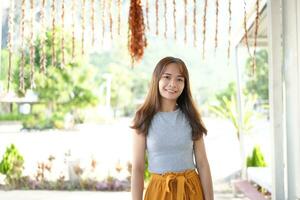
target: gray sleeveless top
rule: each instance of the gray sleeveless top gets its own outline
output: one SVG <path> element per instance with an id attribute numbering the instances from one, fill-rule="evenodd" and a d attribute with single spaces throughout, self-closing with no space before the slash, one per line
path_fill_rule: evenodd
<path id="1" fill-rule="evenodd" d="M 167 172 L 178 172 L 183 171 L 189 169 L 194 169 L 195 167 L 193 156 L 193 147 L 192 134 L 190 125 L 183 112 L 179 109 L 172 112 L 159 112 L 155 114 L 150 125 L 146 141 L 146 145 L 148 156 L 148 167 L 149 171 L 153 173 L 157 173 L 161 174 Z"/>

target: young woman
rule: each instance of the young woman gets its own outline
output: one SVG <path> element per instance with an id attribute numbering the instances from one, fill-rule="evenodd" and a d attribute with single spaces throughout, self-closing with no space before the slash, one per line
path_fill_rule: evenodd
<path id="1" fill-rule="evenodd" d="M 148 158 L 149 170 L 151 174 L 151 179 L 146 191 L 144 200 L 167 200 L 171 199 L 182 200 L 209 200 L 213 199 L 213 190 L 210 170 L 206 155 L 203 136 L 207 131 L 196 108 L 191 95 L 188 71 L 185 64 L 181 59 L 172 57 L 166 57 L 159 61 L 154 70 L 148 94 L 143 104 L 136 113 L 131 127 L 134 131 L 133 136 L 133 150 L 131 187 L 133 200 L 143 200 L 144 178 L 145 154 L 147 150 Z"/>

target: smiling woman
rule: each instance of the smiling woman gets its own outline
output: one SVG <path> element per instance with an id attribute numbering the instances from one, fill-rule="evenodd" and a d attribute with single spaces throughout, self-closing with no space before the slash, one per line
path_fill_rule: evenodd
<path id="1" fill-rule="evenodd" d="M 182 92 L 184 88 L 184 78 L 182 74 L 180 69 L 176 63 L 171 63 L 164 67 L 165 68 L 160 80 L 159 81 L 159 91 L 161 95 L 161 102 L 166 105 L 161 108 L 165 108 L 168 104 L 167 101 L 172 101 L 176 103 L 177 98 L 179 97 Z M 165 110 L 168 111 L 170 110 Z"/>
<path id="2" fill-rule="evenodd" d="M 190 89 L 189 76 L 187 68 L 185 64 L 181 59 L 172 57 L 165 57 L 159 61 L 154 70 L 149 91 L 144 103 L 137 111 L 133 121 L 133 146 L 132 169 L 132 181 L 131 187 L 133 200 L 143 200 L 145 156 L 148 152 L 148 160 L 149 170 L 152 175 L 150 182 L 145 194 L 145 200 L 167 200 L 172 199 L 176 196 L 177 200 L 190 199 L 204 199 L 208 200 L 213 199 L 213 191 L 210 170 L 206 155 L 203 137 L 207 132 L 200 115 L 193 101 Z"/>

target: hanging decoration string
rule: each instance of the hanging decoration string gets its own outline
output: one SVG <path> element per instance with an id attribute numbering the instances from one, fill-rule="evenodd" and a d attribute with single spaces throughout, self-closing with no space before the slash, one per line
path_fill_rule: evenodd
<path id="1" fill-rule="evenodd" d="M 8 43 L 7 45 L 9 54 L 8 65 L 8 77 L 7 88 L 7 92 L 10 92 L 10 84 L 12 81 L 12 66 L 13 48 L 13 42 L 14 24 L 14 16 L 15 4 L 14 0 L 11 0 L 10 3 L 9 11 L 8 22 Z"/>
<path id="2" fill-rule="evenodd" d="M 256 62 L 255 55 L 252 55 L 250 50 L 248 36 L 247 19 L 246 5 L 246 1 L 244 0 L 244 27 L 245 35 L 244 37 L 246 45 L 248 52 L 249 55 L 252 60 L 252 64 L 253 74 L 255 73 L 256 66 Z M 255 28 L 255 38 L 256 38 L 257 36 L 258 26 L 259 10 L 259 5 L 256 1 L 256 11 Z M 256 40 L 257 39 L 254 39 L 255 46 L 256 48 Z M 255 49 L 254 52 L 255 54 Z"/>
<path id="3" fill-rule="evenodd" d="M 85 53 L 85 49 L 84 51 L 85 46 L 84 45 L 85 29 L 85 5 L 86 1 L 84 0 L 82 0 L 82 7 L 81 20 L 82 24 L 81 22 L 82 29 L 81 32 L 82 30 L 81 35 L 81 55 L 84 55 Z"/>
<path id="4" fill-rule="evenodd" d="M 41 27 L 40 42 L 41 51 L 40 64 L 40 69 L 43 74 L 47 73 L 46 72 L 46 33 L 45 16 L 45 8 L 46 0 L 42 0 L 42 2 L 40 14 Z"/>
<path id="5" fill-rule="evenodd" d="M 95 21 L 94 23 L 95 13 L 94 0 L 91 0 L 91 21 L 92 37 L 92 45 L 94 48 L 95 38 Z"/>
<path id="6" fill-rule="evenodd" d="M 204 6 L 203 23 L 203 32 L 202 30 L 203 34 L 203 44 L 202 44 L 203 46 L 202 49 L 203 47 L 202 52 L 202 57 L 204 60 L 205 56 L 205 48 L 206 32 L 206 20 L 207 10 L 208 4 L 208 0 L 205 0 Z"/>
<path id="7" fill-rule="evenodd" d="M 106 8 L 105 4 L 106 6 L 106 1 L 104 0 L 102 0 L 101 11 L 102 9 L 102 15 L 101 19 L 102 25 L 102 33 L 101 44 L 103 47 L 104 43 L 105 31 L 105 12 Z"/>
<path id="8" fill-rule="evenodd" d="M 167 36 L 167 0 L 164 0 L 164 19 L 165 25 L 164 23 L 165 27 L 163 28 L 165 28 L 164 33 L 164 37 L 166 40 Z"/>
<path id="9" fill-rule="evenodd" d="M 146 22 L 148 31 L 150 31 L 149 17 L 149 0 L 146 0 Z"/>
<path id="10" fill-rule="evenodd" d="M 52 66 L 55 66 L 56 64 L 56 59 L 55 44 L 56 40 L 55 42 L 56 37 L 55 39 L 56 36 L 55 31 L 55 22 L 56 24 L 55 17 L 56 12 L 55 5 L 55 0 L 52 0 L 52 4 L 51 6 L 52 10 L 51 14 L 52 22 Z"/>
<path id="11" fill-rule="evenodd" d="M 231 23 L 232 15 L 231 4 L 231 0 L 228 0 L 228 13 L 229 17 L 228 24 L 228 45 L 227 54 L 228 62 L 230 58 L 231 44 Z"/>
<path id="12" fill-rule="evenodd" d="M 147 42 L 145 34 L 145 28 L 143 16 L 143 12 L 142 7 L 141 0 L 131 0 L 130 2 L 129 19 L 128 40 L 129 50 L 132 64 L 133 66 L 135 61 L 140 61 L 142 58 L 144 53 L 144 49 L 147 45 Z"/>
<path id="13" fill-rule="evenodd" d="M 173 15 L 174 29 L 174 39 L 177 40 L 177 33 L 176 18 L 176 0 L 173 0 Z"/>
<path id="14" fill-rule="evenodd" d="M 257 39 L 258 35 L 259 23 L 259 14 L 260 16 L 259 10 L 260 6 L 259 8 L 259 0 L 256 0 L 256 11 L 255 26 L 254 41 L 254 46 L 253 61 L 253 73 L 255 73 L 256 69 L 256 55 Z"/>
<path id="15" fill-rule="evenodd" d="M 216 50 L 218 46 L 218 23 L 219 9 L 219 2 L 220 1 L 216 0 L 216 17 L 215 32 L 215 52 L 216 54 Z"/>
<path id="16" fill-rule="evenodd" d="M 65 66 L 65 50 L 64 39 L 65 41 L 64 34 L 64 19 L 65 11 L 64 4 L 64 0 L 62 0 L 61 15 L 61 21 L 62 25 L 61 23 L 62 28 L 60 29 L 62 29 L 61 36 L 61 47 L 62 57 L 61 68 L 64 68 Z"/>
<path id="17" fill-rule="evenodd" d="M 108 4 L 109 8 L 108 6 L 109 17 L 109 21 L 110 31 L 110 37 L 112 42 L 113 40 L 113 24 L 112 9 L 112 0 L 107 0 L 109 1 Z"/>
<path id="18" fill-rule="evenodd" d="M 121 0 L 118 0 L 118 23 L 117 30 L 118 28 L 117 32 L 120 37 L 121 20 Z"/>
<path id="19" fill-rule="evenodd" d="M 156 19 L 156 35 L 159 35 L 159 17 L 158 19 L 159 15 L 158 17 L 159 9 L 159 4 L 158 0 L 155 1 L 155 5 Z"/>
<path id="20" fill-rule="evenodd" d="M 72 0 L 72 25 L 71 24 L 72 30 L 72 61 L 74 64 L 75 54 L 75 42 L 76 38 L 75 33 L 75 21 L 76 5 L 76 0 Z"/>
<path id="21" fill-rule="evenodd" d="M 31 89 L 35 88 L 34 78 L 35 68 L 35 55 L 34 38 L 34 29 L 33 25 L 34 21 L 34 0 L 30 0 L 30 87 Z"/>
<path id="22" fill-rule="evenodd" d="M 248 33 L 247 22 L 247 18 L 246 5 L 246 1 L 244 0 L 244 16 L 243 25 L 245 33 L 245 36 L 244 37 L 247 49 L 250 56 L 251 57 L 252 57 L 249 46 L 248 39 Z"/>
<path id="23" fill-rule="evenodd" d="M 25 64 L 25 36 L 24 38 L 25 30 L 25 11 L 26 5 L 25 0 L 22 0 L 21 15 L 21 28 L 20 32 L 21 38 L 21 61 L 19 69 L 19 83 L 20 81 L 19 87 L 19 91 L 23 94 L 25 94 L 24 72 Z"/>
<path id="24" fill-rule="evenodd" d="M 184 0 L 184 42 L 186 45 L 187 41 L 187 0 Z"/>
<path id="25" fill-rule="evenodd" d="M 197 45 L 197 31 L 196 33 L 197 27 L 197 1 L 195 0 L 193 0 L 193 28 L 194 42 L 193 44 L 195 48 Z"/>

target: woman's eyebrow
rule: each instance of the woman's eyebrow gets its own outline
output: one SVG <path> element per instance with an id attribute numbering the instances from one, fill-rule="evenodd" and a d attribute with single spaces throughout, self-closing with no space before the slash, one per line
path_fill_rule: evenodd
<path id="1" fill-rule="evenodd" d="M 163 75 L 173 75 L 173 74 L 166 72 L 164 72 Z M 185 77 L 181 74 L 179 74 L 175 76 L 180 77 L 184 78 Z"/>

